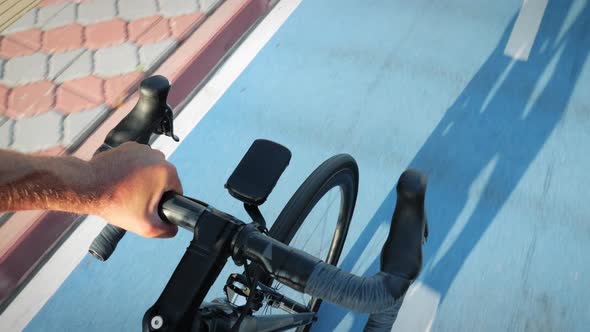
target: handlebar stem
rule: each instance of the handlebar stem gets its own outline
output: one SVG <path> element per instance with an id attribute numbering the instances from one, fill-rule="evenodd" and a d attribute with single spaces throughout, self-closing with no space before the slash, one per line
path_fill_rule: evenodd
<path id="1" fill-rule="evenodd" d="M 291 247 L 281 242 L 263 234 L 259 231 L 256 224 L 248 224 L 242 228 L 232 245 L 233 249 L 232 257 L 240 261 L 245 257 L 260 265 L 271 277 L 284 284 L 296 290 L 303 292 L 310 275 L 314 270 L 315 267 L 321 260 L 303 251 Z"/>
<path id="2" fill-rule="evenodd" d="M 194 214 L 190 216 L 195 222 L 193 239 L 159 298 L 156 302 L 146 313 L 143 320 L 143 330 L 163 332 L 174 331 L 188 331 L 192 325 L 197 311 L 205 296 L 225 265 L 231 253 L 230 242 L 235 235 L 243 227 L 243 223 L 232 217 L 222 212 L 190 200 L 179 195 L 167 197 L 161 205 L 161 214 L 169 221 L 182 226 L 178 220 L 186 217 L 189 211 Z M 152 321 L 156 318 L 159 323 L 157 328 L 152 327 Z"/>

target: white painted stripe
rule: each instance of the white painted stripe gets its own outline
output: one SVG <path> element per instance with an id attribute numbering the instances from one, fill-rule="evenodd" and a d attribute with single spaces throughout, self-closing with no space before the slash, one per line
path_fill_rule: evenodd
<path id="1" fill-rule="evenodd" d="M 39 311 L 86 255 L 87 249 L 94 238 L 106 223 L 96 216 L 90 216 L 77 228 L 7 308 L 0 317 L 0 325 L 4 331 L 22 331 L 28 323 Z M 301 0 L 281 0 L 261 22 L 187 105 L 175 120 L 175 132 L 181 139 L 185 138 L 196 125 L 219 99 L 300 4 Z M 167 137 L 161 137 L 156 140 L 152 146 L 163 151 L 168 158 L 179 145 Z"/>
<path id="2" fill-rule="evenodd" d="M 440 300 L 440 294 L 419 281 L 416 281 L 410 288 L 404 298 L 404 301 L 397 318 L 393 326 L 392 331 L 427 332 L 431 330 L 437 311 Z"/>
<path id="3" fill-rule="evenodd" d="M 504 54 L 518 60 L 527 61 L 540 25 L 543 16 L 548 2 L 548 0 L 523 0 L 523 3 L 504 51 Z"/>
<path id="4" fill-rule="evenodd" d="M 293 12 L 301 2 L 301 0 L 281 0 L 230 57 L 220 69 L 187 105 L 175 120 L 175 132 L 181 139 L 187 136 L 190 132 L 208 111 L 219 99 L 237 78 Z M 152 144 L 153 147 L 164 151 L 167 157 L 171 155 L 179 144 L 175 142 L 167 137 L 161 137 Z"/>

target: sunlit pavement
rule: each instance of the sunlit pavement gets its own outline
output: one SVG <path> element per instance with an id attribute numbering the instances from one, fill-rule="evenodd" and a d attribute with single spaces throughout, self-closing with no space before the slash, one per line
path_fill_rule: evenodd
<path id="1" fill-rule="evenodd" d="M 182 103 L 207 76 L 242 37 L 269 9 L 272 4 L 264 0 L 188 1 L 165 0 L 135 1 L 83 1 L 63 0 L 25 1 L 7 0 L 0 4 L 0 27 L 4 29 L 0 35 L 0 147 L 30 153 L 48 155 L 69 155 L 88 160 L 103 140 L 107 132 L 131 110 L 137 98 L 135 92 L 142 77 L 154 74 L 164 75 L 174 83 L 168 100 L 172 107 Z M 50 211 L 24 211 L 0 216 L 0 312 L 22 286 L 36 273 L 45 260 L 75 226 L 76 215 Z"/>
<path id="2" fill-rule="evenodd" d="M 145 74 L 155 68 L 199 25 L 216 1 L 157 1 L 153 0 L 117 1 L 113 0 L 99 1 L 53 0 L 41 2 L 1 33 L 0 52 L 0 66 L 3 70 L 0 79 L 0 131 L 2 135 L 0 147 L 26 152 L 34 152 L 52 149 L 68 149 L 82 138 L 126 98 Z"/>
<path id="3" fill-rule="evenodd" d="M 177 167 L 187 193 L 246 220 L 240 204 L 226 193 L 223 184 L 254 138 L 267 138 L 289 146 L 294 157 L 262 211 L 272 219 L 312 169 L 333 154 L 345 152 L 356 157 L 361 173 L 359 199 L 340 267 L 359 274 L 371 275 L 379 269 L 379 254 L 395 203 L 395 183 L 400 173 L 410 166 L 429 174 L 427 205 L 430 233 L 422 276 L 406 300 L 397 330 L 472 331 L 585 331 L 590 324 L 588 243 L 590 207 L 585 201 L 590 163 L 586 151 L 589 138 L 588 89 L 590 70 L 587 60 L 590 43 L 590 4 L 586 1 L 549 2 L 541 0 L 487 2 L 376 1 L 323 1 L 303 1 L 169 158 Z M 191 237 L 185 232 L 173 240 L 150 240 L 128 235 L 110 261 L 102 264 L 86 256 L 26 328 L 30 331 L 55 330 L 138 330 L 144 312 L 155 301 Z M 367 316 L 349 313 L 332 305 L 323 305 L 315 331 L 360 331 Z M 210 295 L 220 295 L 224 278 L 219 279 Z M 186 110 L 200 106 L 189 103 Z"/>

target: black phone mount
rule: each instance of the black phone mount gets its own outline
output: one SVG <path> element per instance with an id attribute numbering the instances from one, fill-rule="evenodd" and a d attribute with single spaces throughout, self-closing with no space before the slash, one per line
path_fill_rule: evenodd
<path id="1" fill-rule="evenodd" d="M 246 211 L 261 231 L 266 232 L 266 223 L 258 207 L 264 203 L 274 188 L 278 180 L 290 162 L 291 154 L 288 148 L 269 140 L 261 139 L 257 139 L 253 143 L 229 178 L 225 186 L 233 197 L 243 202 Z"/>
<path id="2" fill-rule="evenodd" d="M 274 188 L 278 180 L 290 162 L 291 152 L 285 147 L 269 140 L 261 139 L 257 139 L 253 143 L 229 178 L 225 186 L 230 194 L 237 199 L 247 204 L 257 206 L 262 205 Z"/>

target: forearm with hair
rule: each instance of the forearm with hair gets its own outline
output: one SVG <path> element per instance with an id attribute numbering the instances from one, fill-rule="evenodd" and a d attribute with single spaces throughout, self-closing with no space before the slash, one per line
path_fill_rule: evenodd
<path id="1" fill-rule="evenodd" d="M 100 191 L 96 185 L 97 181 L 89 163 L 73 157 L 58 157 L 32 156 L 10 151 L 0 150 L 0 212 L 27 210 L 56 210 L 87 214 L 93 214 L 100 210 Z"/>

